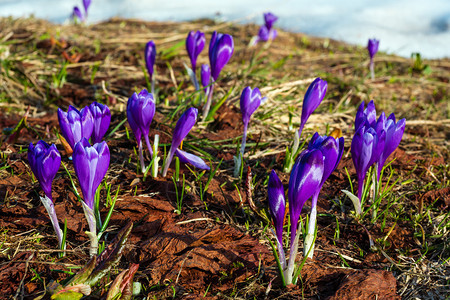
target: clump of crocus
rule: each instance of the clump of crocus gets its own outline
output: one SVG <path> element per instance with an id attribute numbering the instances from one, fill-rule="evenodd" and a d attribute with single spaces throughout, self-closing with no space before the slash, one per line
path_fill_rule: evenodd
<path id="1" fill-rule="evenodd" d="M 311 114 L 315 111 L 320 104 L 324 98 L 327 90 L 327 82 L 320 78 L 316 78 L 309 86 L 305 94 L 303 102 L 301 120 L 300 126 L 299 130 L 295 132 L 294 138 L 294 142 L 291 151 L 287 151 L 285 165 L 284 169 L 286 172 L 290 172 L 294 163 L 295 159 L 298 154 L 299 150 L 299 140 L 302 133 L 304 127 Z"/>
<path id="2" fill-rule="evenodd" d="M 369 65 L 372 81 L 375 77 L 374 68 L 374 57 L 375 55 L 378 51 L 379 44 L 379 40 L 375 39 L 369 39 L 367 48 L 369 53 L 370 59 L 370 65 Z"/>
<path id="3" fill-rule="evenodd" d="M 195 124 L 197 119 L 198 111 L 197 109 L 191 107 L 183 113 L 177 123 L 173 132 L 172 143 L 165 161 L 162 173 L 162 176 L 165 177 L 171 162 L 175 154 L 179 157 L 180 161 L 185 163 L 189 163 L 196 167 L 200 169 L 204 169 L 208 170 L 210 169 L 202 159 L 192 154 L 186 152 L 179 149 L 178 148 L 182 143 L 183 140 L 187 135 Z"/>
<path id="4" fill-rule="evenodd" d="M 186 49 L 188 53 L 191 63 L 192 68 L 190 74 L 191 79 L 195 86 L 196 90 L 200 89 L 196 75 L 196 65 L 199 54 L 203 51 L 205 43 L 205 36 L 203 32 L 197 31 L 190 31 L 186 39 Z"/>
<path id="5" fill-rule="evenodd" d="M 143 174 L 146 170 L 144 161 L 142 145 L 142 135 L 144 138 L 148 149 L 151 156 L 153 157 L 153 153 L 151 145 L 149 140 L 149 136 L 150 126 L 154 116 L 155 112 L 155 101 L 153 95 L 144 89 L 138 94 L 134 93 L 129 99 L 127 103 L 127 116 L 128 122 L 136 138 L 139 150 L 139 156 L 141 167 Z"/>
<path id="6" fill-rule="evenodd" d="M 268 13 L 264 13 L 264 18 L 265 24 L 261 26 L 258 32 L 258 36 L 253 37 L 250 43 L 251 46 L 256 45 L 258 42 L 263 41 L 265 42 L 274 40 L 275 39 L 277 35 L 277 31 L 273 28 L 273 24 L 278 20 L 278 17 L 273 14 L 269 12 Z"/>
<path id="7" fill-rule="evenodd" d="M 101 142 L 108 129 L 110 125 L 111 119 L 111 113 L 108 106 L 102 104 L 97 102 L 93 102 L 89 107 L 93 118 L 93 129 L 91 137 L 91 141 L 93 144 Z"/>
<path id="8" fill-rule="evenodd" d="M 146 67 L 149 77 L 151 84 L 151 91 L 153 95 L 156 95 L 154 90 L 155 86 L 154 67 L 155 62 L 156 58 L 156 49 L 155 44 L 153 40 L 151 40 L 146 44 L 145 51 L 145 57 Z"/>
<path id="9" fill-rule="evenodd" d="M 73 151 L 75 144 L 79 142 L 83 138 L 89 139 L 91 136 L 94 129 L 94 120 L 91 111 L 89 107 L 85 107 L 79 111 L 73 106 L 69 106 L 67 113 L 58 108 L 58 118 L 62 136 L 63 136 Z"/>
<path id="10" fill-rule="evenodd" d="M 41 201 L 46 209 L 48 213 L 57 237 L 59 248 L 61 249 L 65 248 L 63 237 L 63 233 L 60 228 L 53 203 L 52 192 L 52 182 L 59 169 L 61 162 L 61 156 L 55 145 L 49 146 L 45 141 L 39 140 L 35 146 L 31 143 L 29 144 L 28 153 L 28 158 L 31 169 L 44 192 L 44 197 L 40 197 Z"/>
<path id="11" fill-rule="evenodd" d="M 405 127 L 405 118 L 396 123 L 394 114 L 391 114 L 387 119 L 383 111 L 377 121 L 375 105 L 372 99 L 365 109 L 364 101 L 360 106 L 357 112 L 355 120 L 355 128 L 356 132 L 353 138 L 351 146 L 352 159 L 356 170 L 358 183 L 358 190 L 357 197 L 349 192 L 343 191 L 350 197 L 355 207 L 356 215 L 361 215 L 361 205 L 364 195 L 364 183 L 366 175 L 372 165 L 376 164 L 373 178 L 374 202 L 378 194 L 377 187 L 381 179 L 380 174 L 386 160 L 389 156 L 398 146 L 402 138 Z"/>
<path id="12" fill-rule="evenodd" d="M 82 206 L 89 226 L 89 232 L 87 232 L 91 242 L 90 253 L 91 256 L 96 255 L 98 246 L 97 232 L 96 209 L 98 212 L 98 204 L 95 206 L 95 195 L 97 190 L 108 170 L 110 161 L 110 152 L 108 146 L 105 141 L 95 144 L 91 146 L 86 138 L 84 138 L 76 144 L 73 155 L 73 161 L 75 172 L 80 184 L 83 196 Z"/>
<path id="13" fill-rule="evenodd" d="M 262 100 L 260 91 L 257 87 L 253 89 L 250 87 L 245 87 L 241 94 L 240 101 L 240 106 L 244 128 L 242 140 L 241 144 L 240 153 L 234 158 L 235 162 L 234 176 L 238 176 L 240 169 L 241 164 L 241 160 L 244 154 L 245 149 L 248 126 L 251 116 L 256 110 L 260 106 L 261 102 L 266 98 L 265 96 Z"/>
<path id="14" fill-rule="evenodd" d="M 234 42 L 232 36 L 227 34 L 218 33 L 215 31 L 212 36 L 209 47 L 209 58 L 210 62 L 211 74 L 213 81 L 210 87 L 209 94 L 206 102 L 203 108 L 203 120 L 205 120 L 208 115 L 211 106 L 213 90 L 214 90 L 214 85 L 217 80 L 219 76 L 221 71 L 228 62 L 233 54 L 234 50 Z"/>
<path id="15" fill-rule="evenodd" d="M 91 0 L 83 0 L 84 14 L 76 5 L 73 9 L 73 13 L 72 16 L 74 19 L 76 18 L 82 22 L 83 22 L 87 19 L 88 13 L 88 9 L 91 3 Z"/>

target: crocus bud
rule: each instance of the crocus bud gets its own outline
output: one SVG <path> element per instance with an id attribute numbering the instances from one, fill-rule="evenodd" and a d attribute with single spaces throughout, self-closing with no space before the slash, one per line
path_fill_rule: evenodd
<path id="1" fill-rule="evenodd" d="M 355 129 L 356 131 L 362 126 L 370 127 L 375 128 L 377 122 L 376 115 L 376 110 L 375 105 L 373 100 L 372 99 L 364 110 L 365 103 L 363 101 L 360 105 L 356 114 L 355 121 Z"/>
<path id="2" fill-rule="evenodd" d="M 193 154 L 183 151 L 179 149 L 176 149 L 175 153 L 181 162 L 186 164 L 186 163 L 190 164 L 199 169 L 206 170 L 210 170 L 210 167 L 199 157 Z"/>
<path id="3" fill-rule="evenodd" d="M 257 87 L 252 90 L 251 87 L 246 87 L 242 92 L 240 99 L 240 106 L 242 117 L 243 122 L 244 124 L 248 124 L 250 120 L 251 116 L 260 105 L 261 103 L 261 95 L 260 91 Z"/>
<path id="4" fill-rule="evenodd" d="M 154 67 L 156 56 L 156 49 L 155 44 L 151 39 L 146 45 L 145 51 L 145 55 L 146 67 L 151 81 L 154 71 Z"/>
<path id="5" fill-rule="evenodd" d="M 315 111 L 322 101 L 326 93 L 327 89 L 327 82 L 317 77 L 310 85 L 307 90 L 304 98 L 302 110 L 301 121 L 299 132 L 300 136 L 303 128 L 311 114 Z"/>
<path id="6" fill-rule="evenodd" d="M 276 235 L 279 242 L 282 246 L 282 237 L 283 227 L 286 205 L 283 185 L 279 178 L 274 170 L 272 170 L 269 177 L 268 188 L 268 199 L 270 212 L 273 222 L 275 229 Z"/>
<path id="7" fill-rule="evenodd" d="M 84 21 L 84 17 L 82 13 L 81 14 L 81 10 L 77 7 L 79 6 L 75 6 L 73 9 L 72 18 L 78 18 L 78 20 L 83 21 Z"/>
<path id="8" fill-rule="evenodd" d="M 378 179 L 382 169 L 387 159 L 398 146 L 399 145 L 405 130 L 405 119 L 402 119 L 396 123 L 395 120 L 395 115 L 391 114 L 386 121 L 386 125 L 385 125 L 384 129 L 386 133 L 385 143 L 383 151 L 379 157 L 377 161 L 378 169 Z"/>
<path id="9" fill-rule="evenodd" d="M 297 224 L 303 207 L 305 203 L 316 191 L 319 188 L 322 181 L 324 170 L 324 160 L 322 152 L 319 150 L 315 149 L 313 150 L 307 150 L 302 152 L 297 159 L 290 174 L 288 194 L 290 218 L 291 224 L 291 245 L 293 245 L 297 229 Z"/>
<path id="10" fill-rule="evenodd" d="M 105 141 L 95 144 L 91 146 L 86 138 L 84 138 L 76 144 L 73 155 L 73 161 L 75 172 L 78 178 L 81 188 L 85 204 L 92 210 L 94 206 L 94 197 L 97 189 L 106 174 L 110 161 L 110 152 L 108 146 Z"/>
<path id="11" fill-rule="evenodd" d="M 51 190 L 52 182 L 56 174 L 59 169 L 61 162 L 61 157 L 59 152 L 54 144 L 50 146 L 44 141 L 40 140 L 35 146 L 31 143 L 29 144 L 28 153 L 28 158 L 31 169 L 38 181 L 45 194 L 48 198 L 52 200 L 52 195 Z"/>
<path id="12" fill-rule="evenodd" d="M 185 111 L 178 121 L 173 132 L 173 136 L 170 150 L 166 158 L 165 164 L 164 166 L 162 176 L 166 176 L 167 171 L 170 164 L 176 151 L 176 150 L 195 124 L 197 119 L 198 110 L 192 107 Z"/>
<path id="13" fill-rule="evenodd" d="M 190 58 L 191 63 L 193 71 L 195 75 L 196 69 L 196 62 L 199 55 L 202 51 L 204 49 L 205 41 L 205 36 L 203 32 L 197 31 L 196 32 L 192 31 L 190 31 L 186 39 L 186 49 Z"/>
<path id="14" fill-rule="evenodd" d="M 367 48 L 369 53 L 370 58 L 373 59 L 378 50 L 379 44 L 379 40 L 375 39 L 369 39 Z"/>
<path id="15" fill-rule="evenodd" d="M 138 94 L 134 93 L 129 99 L 127 103 L 127 116 L 129 124 L 135 136 L 139 145 L 143 134 L 144 138 L 148 139 L 149 132 L 151 123 L 155 113 L 155 101 L 153 95 L 144 89 Z"/>
<path id="16" fill-rule="evenodd" d="M 75 145 L 83 138 L 89 139 L 92 134 L 94 125 L 94 121 L 90 109 L 87 107 L 85 107 L 79 111 L 73 106 L 69 106 L 68 113 L 63 112 L 59 107 L 58 110 L 58 117 L 61 133 L 68 143 L 73 150 Z"/>
<path id="17" fill-rule="evenodd" d="M 111 113 L 108 106 L 102 104 L 97 102 L 93 102 L 89 107 L 89 111 L 90 110 L 93 117 L 93 124 L 94 122 L 93 131 L 91 137 L 92 143 L 98 143 L 102 140 L 108 129 L 110 125 L 111 117 Z"/>
<path id="18" fill-rule="evenodd" d="M 209 47 L 209 57 L 211 69 L 211 73 L 214 81 L 216 81 L 223 67 L 227 64 L 231 57 L 234 51 L 234 44 L 232 36 L 227 34 L 218 33 L 215 31 L 212 36 Z"/>
<path id="19" fill-rule="evenodd" d="M 201 69 L 201 82 L 203 87 L 207 87 L 210 83 L 211 75 L 211 70 L 208 64 L 202 64 Z M 206 93 L 206 88 L 205 91 Z"/>
<path id="20" fill-rule="evenodd" d="M 264 17 L 265 25 L 266 26 L 268 30 L 272 29 L 273 23 L 277 21 L 278 19 L 278 17 L 273 14 L 269 12 L 268 13 L 264 13 Z"/>

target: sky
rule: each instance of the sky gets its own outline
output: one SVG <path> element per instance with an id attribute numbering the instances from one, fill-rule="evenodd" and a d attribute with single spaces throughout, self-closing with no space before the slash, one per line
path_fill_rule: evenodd
<path id="1" fill-rule="evenodd" d="M 450 57 L 450 0 L 358 0 L 317 0 L 313 1 L 297 0 L 230 0 L 226 1 L 204 0 L 92 0 L 87 22 L 96 23 L 113 17 L 136 18 L 151 21 L 185 21 L 200 18 L 207 18 L 248 23 L 263 24 L 262 14 L 269 11 L 278 16 L 279 20 L 275 23 L 275 27 L 294 32 L 298 32 L 345 41 L 353 44 L 366 45 L 369 38 L 376 38 L 380 40 L 380 50 L 410 58 L 412 53 L 419 52 L 425 58 L 439 58 Z M 63 23 L 68 21 L 75 5 L 82 7 L 82 0 L 0 0 L 0 16 L 26 17 L 31 15 L 57 23 Z"/>

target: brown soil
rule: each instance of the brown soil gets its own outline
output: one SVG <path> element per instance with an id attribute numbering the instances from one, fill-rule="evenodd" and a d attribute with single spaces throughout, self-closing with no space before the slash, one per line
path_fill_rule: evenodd
<path id="1" fill-rule="evenodd" d="M 1 20 L 2 34 L 11 31 L 10 40 L 23 41 L 10 48 L 11 53 L 34 53 L 36 58 L 12 61 L 11 73 L 37 84 L 26 91 L 18 91 L 16 77 L 4 77 L 3 91 L 10 96 L 0 108 L 1 150 L 0 177 L 0 289 L 5 297 L 31 299 L 41 295 L 51 280 L 61 281 L 88 261 L 87 224 L 66 172 L 61 168 L 53 183 L 53 196 L 60 225 L 67 221 L 67 255 L 62 259 L 57 257 L 56 241 L 48 216 L 38 197 L 42 192 L 28 165 L 26 149 L 29 143 L 42 139 L 57 145 L 63 156 L 62 160 L 75 178 L 71 162 L 55 134 L 58 130 L 56 108 L 71 105 L 82 107 L 97 99 L 109 104 L 113 114 L 111 129 L 126 118 L 125 102 L 132 92 L 147 87 L 142 71 L 142 50 L 146 41 L 153 38 L 161 48 L 159 55 L 184 38 L 188 30 L 203 28 L 209 32 L 215 29 L 233 34 L 237 47 L 228 71 L 222 73 L 217 95 L 223 96 L 230 88 L 235 89 L 226 104 L 220 108 L 211 124 L 197 124 L 183 147 L 190 149 L 201 148 L 211 156 L 214 169 L 223 160 L 202 201 L 198 181 L 186 166 L 180 168 L 188 186 L 180 215 L 175 212 L 177 198 L 171 170 L 166 178 L 144 178 L 136 169 L 135 141 L 131 133 L 128 140 L 124 125 L 107 141 L 111 152 L 111 164 L 106 179 L 113 193 L 121 188 L 104 242 L 108 244 L 118 230 L 131 220 L 134 226 L 121 262 L 92 297 L 105 297 L 107 283 L 133 262 L 141 265 L 133 280 L 143 283 L 144 289 L 138 298 L 157 299 L 175 298 L 190 299 L 204 298 L 220 299 L 399 299 L 406 296 L 398 291 L 408 285 L 408 280 L 397 281 L 406 270 L 404 259 L 419 260 L 425 251 L 423 237 L 437 229 L 423 220 L 413 223 L 419 211 L 437 215 L 437 210 L 448 214 L 450 189 L 448 185 L 448 123 L 419 123 L 424 120 L 443 120 L 448 89 L 449 60 L 430 62 L 437 74 L 420 87 L 424 97 L 417 100 L 414 79 L 422 76 L 411 72 L 412 82 L 401 84 L 382 75 L 374 82 L 358 79 L 367 73 L 361 66 L 362 50 L 339 42 L 320 39 L 282 32 L 262 57 L 255 59 L 255 52 L 245 47 L 257 26 L 216 25 L 208 21 L 194 23 L 164 24 L 125 20 L 114 20 L 84 28 L 73 26 L 61 27 L 38 20 Z M 286 115 L 287 105 L 297 105 L 307 86 L 299 90 L 276 86 L 290 81 L 317 76 L 319 72 L 329 80 L 328 98 L 322 105 L 322 115 L 313 115 L 309 129 L 324 131 L 324 123 L 341 128 L 346 139 L 346 154 L 323 188 L 318 205 L 318 233 L 314 259 L 306 262 L 299 284 L 283 289 L 265 232 L 267 206 L 265 181 L 270 170 L 275 168 L 286 188 L 290 175 L 282 172 L 285 148 L 292 137 L 281 111 Z M 411 92 L 397 103 L 380 102 L 379 110 L 393 111 L 413 122 L 407 127 L 402 145 L 392 154 L 394 179 L 401 178 L 393 192 L 400 200 L 374 225 L 368 219 L 358 224 L 351 214 L 351 204 L 339 190 L 350 189 L 346 168 L 355 184 L 355 171 L 348 151 L 355 105 L 369 97 L 357 90 L 360 85 L 370 86 L 370 97 L 388 99 L 406 89 Z M 168 98 L 170 106 L 159 105 L 149 135 L 160 134 L 162 144 L 169 145 L 176 118 L 167 117 L 177 105 L 176 101 L 194 92 L 183 72 L 184 48 L 180 48 L 173 57 L 157 60 L 159 99 Z M 252 199 L 248 199 L 248 186 L 232 177 L 233 160 L 242 131 L 241 116 L 236 104 L 243 86 L 256 84 L 267 87 L 272 100 L 260 109 L 252 121 L 248 142 L 257 146 L 247 148 L 247 162 L 253 177 Z M 66 83 L 61 87 L 52 87 L 50 74 L 59 71 L 56 62 L 64 62 L 70 54 L 80 54 L 79 61 L 68 65 Z M 404 59 L 380 54 L 395 79 L 407 72 L 411 62 Z M 445 234 L 427 243 L 428 248 L 435 244 L 444 261 L 450 254 Z M 177 84 L 183 79 L 182 90 L 177 92 L 166 64 L 175 69 Z M 287 57 L 286 64 L 267 73 L 260 67 L 274 64 Z M 427 119 L 423 117 L 422 109 L 432 102 L 436 111 Z M 327 114 L 328 108 L 339 103 L 344 100 L 344 111 Z M 26 126 L 14 134 L 9 134 L 26 114 Z M 440 288 L 423 288 L 423 294 L 442 295 Z M 58 44 L 53 41 L 57 27 L 63 29 Z M 239 64 L 254 61 L 249 74 Z M 98 72 L 91 84 L 92 69 L 100 61 Z M 101 41 L 101 51 L 95 52 L 95 40 Z M 291 101 L 278 107 L 274 99 Z M 399 184 L 409 179 L 415 180 L 413 186 Z M 53 38 L 40 39 L 45 32 Z M 368 233 L 376 245 L 371 248 Z M 207 173 L 200 179 L 204 187 Z M 199 63 L 207 62 L 203 53 Z M 102 207 L 102 217 L 109 209 Z M 43 68 L 41 76 L 35 71 Z M 183 189 L 179 181 L 176 189 Z"/>

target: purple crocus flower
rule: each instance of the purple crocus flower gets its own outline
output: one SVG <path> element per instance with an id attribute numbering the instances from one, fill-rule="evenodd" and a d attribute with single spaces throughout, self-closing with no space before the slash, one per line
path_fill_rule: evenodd
<path id="1" fill-rule="evenodd" d="M 202 51 L 204 49 L 205 41 L 205 36 L 203 32 L 197 31 L 196 32 L 192 31 L 190 31 L 186 39 L 186 49 L 190 58 L 191 63 L 194 74 L 196 73 L 196 62 L 199 55 Z"/>
<path id="2" fill-rule="evenodd" d="M 52 182 L 55 176 L 59 169 L 61 162 L 61 157 L 59 152 L 54 144 L 50 146 L 44 141 L 40 140 L 35 146 L 31 143 L 29 144 L 28 153 L 28 158 L 31 169 L 38 181 L 45 194 L 49 199 L 53 201 L 51 192 Z"/>
<path id="3" fill-rule="evenodd" d="M 378 50 L 379 42 L 379 40 L 373 39 L 369 39 L 367 48 L 369 53 L 370 59 L 369 69 L 370 69 L 371 77 L 372 81 L 375 77 L 374 68 L 374 57 Z"/>
<path id="4" fill-rule="evenodd" d="M 273 24 L 274 24 L 278 19 L 279 18 L 272 13 L 268 12 L 269 13 L 264 13 L 264 17 L 265 25 L 268 30 L 272 29 Z"/>
<path id="5" fill-rule="evenodd" d="M 342 157 L 344 148 L 344 138 L 342 137 L 336 139 L 331 136 L 321 136 L 316 132 L 311 139 L 308 146 L 308 150 L 317 149 L 321 151 L 324 157 L 324 170 L 323 177 L 321 183 L 321 187 L 331 174 L 336 168 L 340 161 Z"/>
<path id="6" fill-rule="evenodd" d="M 377 178 L 379 179 L 381 171 L 387 159 L 394 151 L 399 145 L 404 133 L 405 127 L 405 119 L 401 119 L 396 123 L 394 114 L 391 114 L 387 119 L 383 121 L 385 118 L 384 111 L 378 120 L 382 119 L 377 123 L 383 123 L 383 127 L 382 130 L 384 130 L 386 134 L 385 138 L 385 142 L 383 150 L 381 154 L 378 158 L 376 162 L 377 162 Z M 377 132 L 382 129 L 377 127 Z"/>
<path id="7" fill-rule="evenodd" d="M 175 153 L 181 162 L 186 164 L 190 164 L 199 169 L 206 170 L 210 170 L 210 167 L 199 157 L 193 154 L 183 151 L 179 149 L 176 149 Z"/>
<path id="8" fill-rule="evenodd" d="M 301 121 L 299 132 L 299 136 L 301 136 L 302 131 L 307 121 L 311 114 L 315 111 L 322 101 L 326 93 L 327 89 L 327 82 L 317 77 L 310 85 L 307 90 L 304 98 L 302 110 Z"/>
<path id="9" fill-rule="evenodd" d="M 379 44 L 379 40 L 375 39 L 369 39 L 367 48 L 369 53 L 370 58 L 373 59 L 373 58 L 378 51 Z"/>
<path id="10" fill-rule="evenodd" d="M 97 102 L 93 102 L 89 107 L 89 111 L 90 110 L 93 117 L 93 124 L 94 122 L 93 131 L 91 136 L 91 140 L 92 144 L 101 142 L 108 129 L 110 125 L 111 117 L 111 113 L 108 106 L 102 104 Z"/>
<path id="11" fill-rule="evenodd" d="M 83 0 L 83 5 L 85 12 L 86 17 L 88 14 L 88 9 L 91 3 L 91 0 Z"/>
<path id="12" fill-rule="evenodd" d="M 264 25 L 262 26 L 261 26 L 258 32 L 258 36 L 256 41 L 254 42 L 257 43 L 259 41 L 268 41 L 270 36 L 269 29 Z"/>
<path id="13" fill-rule="evenodd" d="M 363 185 L 366 174 L 369 168 L 369 167 L 380 157 L 376 155 L 380 152 L 379 147 L 377 150 L 379 137 L 374 129 L 369 127 L 361 126 L 357 131 L 354 136 L 351 145 L 351 150 L 352 158 L 356 171 L 358 179 L 358 198 L 361 200 L 363 189 Z M 384 148 L 384 141 L 381 150 L 382 152 Z M 385 134 L 383 134 L 381 138 L 385 138 Z"/>
<path id="14" fill-rule="evenodd" d="M 136 138 L 138 145 L 142 172 L 145 172 L 145 168 L 143 155 L 142 150 L 142 137 L 143 135 L 151 156 L 153 156 L 153 153 L 149 139 L 150 125 L 154 116 L 155 112 L 155 101 L 153 95 L 144 89 L 138 94 L 134 93 L 129 99 L 127 103 L 127 118 L 130 126 Z"/>
<path id="15" fill-rule="evenodd" d="M 110 152 L 108 146 L 105 141 L 95 144 L 91 146 L 86 138 L 84 138 L 76 144 L 73 155 L 73 160 L 74 168 L 80 184 L 85 204 L 92 210 L 94 207 L 94 197 L 96 192 L 108 169 L 110 161 Z"/>
<path id="16" fill-rule="evenodd" d="M 79 6 L 75 6 L 73 9 L 72 18 L 76 18 L 75 17 L 79 20 L 83 22 L 85 20 L 84 16 L 81 11 L 78 7 Z"/>
<path id="17" fill-rule="evenodd" d="M 214 80 L 216 82 L 220 73 L 223 68 L 228 62 L 233 54 L 234 50 L 234 44 L 232 36 L 227 34 L 217 33 L 215 30 L 212 36 L 209 47 L 209 57 L 211 69 L 211 73 Z"/>
<path id="18" fill-rule="evenodd" d="M 39 140 L 35 147 L 31 142 L 28 149 L 28 158 L 30 166 L 41 187 L 44 191 L 46 197 L 40 197 L 40 199 L 48 213 L 57 237 L 58 243 L 60 248 L 63 249 L 63 233 L 59 225 L 53 202 L 51 190 L 52 186 L 52 182 L 59 169 L 61 162 L 61 156 L 55 145 L 50 146 L 42 140 Z"/>
<path id="19" fill-rule="evenodd" d="M 152 39 L 146 44 L 145 51 L 145 56 L 146 66 L 149 76 L 149 77 L 152 82 L 153 78 L 154 70 L 154 66 L 156 58 L 156 49 L 155 44 Z"/>
<path id="20" fill-rule="evenodd" d="M 166 158 L 164 167 L 162 175 L 165 177 L 167 173 L 170 164 L 177 149 L 181 144 L 183 140 L 187 135 L 195 124 L 197 120 L 198 110 L 192 107 L 185 111 L 178 121 L 173 132 L 173 136 L 171 146 L 168 154 Z"/>
<path id="21" fill-rule="evenodd" d="M 83 138 L 89 139 L 92 134 L 94 126 L 94 121 L 89 107 L 85 107 L 79 111 L 73 106 L 69 106 L 68 112 L 67 113 L 58 108 L 58 117 L 61 133 L 68 143 L 73 150 L 75 145 L 75 144 Z"/>
<path id="22" fill-rule="evenodd" d="M 363 101 L 360 105 L 356 114 L 355 121 L 355 130 L 357 130 L 362 126 L 370 127 L 374 128 L 375 127 L 377 122 L 375 105 L 373 100 L 371 100 L 365 109 L 365 104 Z"/>
<path id="23" fill-rule="evenodd" d="M 305 203 L 316 191 L 319 188 L 322 181 L 324 170 L 324 160 L 322 151 L 315 149 L 302 152 L 297 159 L 290 174 L 288 194 L 291 232 L 291 246 L 293 245 L 297 230 L 298 222 L 302 209 Z"/>
<path id="24" fill-rule="evenodd" d="M 283 184 L 282 183 L 274 170 L 272 170 L 269 177 L 268 188 L 268 197 L 269 207 L 275 229 L 277 239 L 279 245 L 283 245 L 282 238 L 283 226 L 285 214 L 286 206 Z"/>

